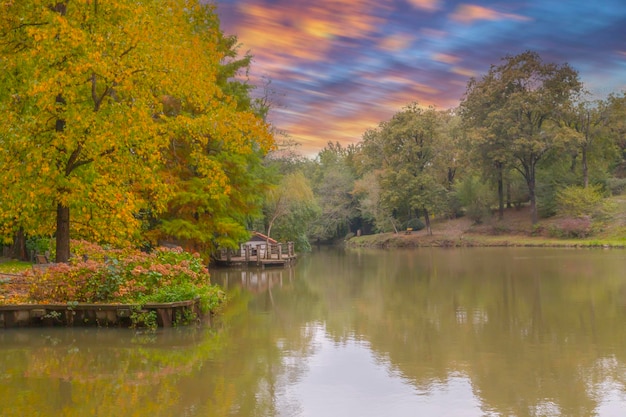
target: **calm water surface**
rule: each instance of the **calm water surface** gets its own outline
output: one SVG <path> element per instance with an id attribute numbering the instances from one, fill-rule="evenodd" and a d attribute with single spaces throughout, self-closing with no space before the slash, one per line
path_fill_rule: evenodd
<path id="1" fill-rule="evenodd" d="M 302 257 L 294 268 L 259 271 L 213 270 L 213 281 L 222 284 L 232 298 L 220 322 L 208 327 L 160 330 L 154 335 L 119 329 L 33 329 L 0 331 L 0 416 L 391 416 L 604 416 L 626 416 L 626 250 L 590 250 L 474 248 L 470 249 L 423 249 L 391 252 L 324 250 Z"/>

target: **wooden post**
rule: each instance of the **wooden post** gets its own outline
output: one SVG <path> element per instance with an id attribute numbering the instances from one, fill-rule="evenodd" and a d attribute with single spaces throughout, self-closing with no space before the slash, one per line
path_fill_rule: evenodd
<path id="1" fill-rule="evenodd" d="M 231 249 L 229 248 L 226 253 L 227 257 L 227 261 L 229 262 L 231 261 L 232 253 Z"/>
<path id="2" fill-rule="evenodd" d="M 280 242 L 278 245 L 278 259 L 281 260 L 282 258 L 282 245 Z"/>
<path id="3" fill-rule="evenodd" d="M 263 244 L 259 244 L 258 246 L 257 244 L 257 265 L 261 265 L 262 254 Z"/>
<path id="4" fill-rule="evenodd" d="M 245 261 L 248 262 L 250 261 L 251 246 L 252 245 L 248 244 L 244 246 L 245 257 Z"/>

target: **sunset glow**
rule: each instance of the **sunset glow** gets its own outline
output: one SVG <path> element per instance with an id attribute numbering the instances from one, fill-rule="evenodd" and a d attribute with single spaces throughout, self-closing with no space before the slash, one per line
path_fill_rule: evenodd
<path id="1" fill-rule="evenodd" d="M 270 114 L 271 122 L 301 144 L 299 152 L 312 157 L 330 141 L 339 141 L 343 146 L 360 141 L 362 134 L 411 102 L 446 108 L 457 106 L 470 77 L 479 77 L 506 55 L 514 55 L 529 49 L 538 52 L 546 62 L 568 63 L 578 70 L 585 86 L 599 99 L 612 92 L 618 93 L 626 89 L 626 56 L 624 50 L 626 35 L 626 12 L 622 0 L 604 0 L 597 2 L 542 0 L 496 2 L 478 1 L 471 3 L 431 0 L 379 1 L 375 0 L 320 0 L 313 2 L 301 0 L 219 0 L 216 7 L 225 33 L 237 35 L 243 53 L 249 51 L 254 57 L 250 78 L 259 85 L 263 78 L 272 80 L 274 107 Z"/>

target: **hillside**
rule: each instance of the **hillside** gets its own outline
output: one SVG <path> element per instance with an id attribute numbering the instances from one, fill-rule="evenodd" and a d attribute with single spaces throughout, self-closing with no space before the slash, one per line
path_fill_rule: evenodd
<path id="1" fill-rule="evenodd" d="M 432 223 L 432 235 L 428 235 L 425 230 L 395 233 L 385 233 L 355 237 L 345 243 L 350 247 L 419 247 L 440 246 L 444 247 L 465 246 L 532 246 L 605 247 L 626 247 L 626 195 L 612 198 L 616 208 L 611 219 L 603 223 L 595 223 L 585 230 L 590 234 L 584 238 L 560 237 L 563 230 L 568 230 L 568 220 L 571 224 L 571 219 L 565 219 L 558 216 L 540 220 L 536 227 L 531 225 L 529 207 L 506 209 L 503 220 L 498 220 L 496 215 L 483 224 L 476 224 L 470 219 L 466 217 L 438 220 Z"/>

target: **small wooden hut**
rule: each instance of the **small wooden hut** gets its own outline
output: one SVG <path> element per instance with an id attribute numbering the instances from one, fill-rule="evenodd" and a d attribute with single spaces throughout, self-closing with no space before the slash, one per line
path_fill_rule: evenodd
<path id="1" fill-rule="evenodd" d="M 239 250 L 235 251 L 228 249 L 223 249 L 219 251 L 218 256 L 215 260 L 216 265 L 223 266 L 258 266 L 262 267 L 269 266 L 283 266 L 288 265 L 295 261 L 296 257 L 293 242 L 281 243 L 259 232 L 253 231 L 249 240 L 241 244 Z"/>

